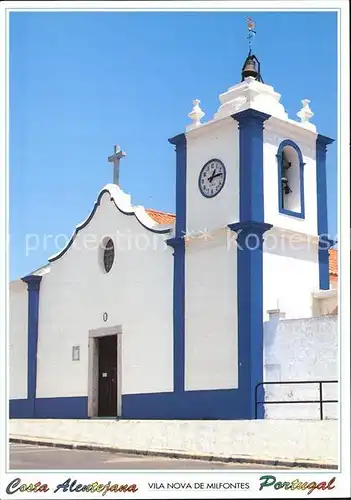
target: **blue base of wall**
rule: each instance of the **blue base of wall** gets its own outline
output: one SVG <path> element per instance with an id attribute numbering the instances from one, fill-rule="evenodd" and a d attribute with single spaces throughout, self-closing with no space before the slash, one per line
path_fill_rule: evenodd
<path id="1" fill-rule="evenodd" d="M 187 391 L 179 393 L 159 393 L 128 395 L 123 396 L 122 401 L 123 417 L 131 419 L 133 418 L 152 419 L 181 419 L 194 420 L 198 419 L 229 420 L 250 419 L 255 418 L 250 414 L 251 408 L 249 398 L 249 394 L 243 396 L 242 391 L 232 389 L 221 390 Z"/>
<path id="2" fill-rule="evenodd" d="M 41 418 L 82 419 L 87 418 L 87 407 L 88 397 L 61 397 L 59 398 L 43 398 L 22 400 L 10 400 L 9 414 L 10 418 Z"/>
<path id="3" fill-rule="evenodd" d="M 66 398 L 62 397 L 60 398 L 42 398 L 36 399 L 35 406 L 35 418 L 79 418 L 77 419 L 87 418 L 87 411 L 88 397 L 78 397 Z"/>
<path id="4" fill-rule="evenodd" d="M 229 389 L 227 390 L 188 391 L 180 393 L 155 393 L 126 395 L 122 396 L 122 406 L 123 418 L 130 419 L 179 419 L 194 420 L 198 419 L 229 420 L 254 419 L 249 393 L 245 394 L 239 390 Z M 40 398 L 35 400 L 10 400 L 10 418 L 49 418 L 72 419 L 87 419 L 87 397 L 68 397 L 66 398 Z"/>
<path id="5" fill-rule="evenodd" d="M 33 409 L 34 405 L 33 404 L 33 400 L 27 399 L 14 399 L 9 401 L 9 417 L 18 419 L 19 418 L 32 418 L 34 413 Z"/>

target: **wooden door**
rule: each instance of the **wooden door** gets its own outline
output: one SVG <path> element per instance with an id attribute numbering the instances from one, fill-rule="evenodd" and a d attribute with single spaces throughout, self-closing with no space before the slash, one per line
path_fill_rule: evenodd
<path id="1" fill-rule="evenodd" d="M 99 356 L 99 382 L 98 405 L 98 416 L 113 417 L 117 417 L 117 335 L 108 336 L 99 338 L 98 348 Z"/>

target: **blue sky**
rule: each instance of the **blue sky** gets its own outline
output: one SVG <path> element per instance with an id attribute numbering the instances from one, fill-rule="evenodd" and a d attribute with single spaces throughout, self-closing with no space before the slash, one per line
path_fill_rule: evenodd
<path id="1" fill-rule="evenodd" d="M 240 70 L 247 54 L 246 15 L 255 18 L 257 34 L 253 49 L 260 60 L 263 79 L 282 95 L 282 101 L 291 119 L 295 119 L 303 98 L 309 98 L 319 133 L 337 138 L 337 13 L 213 12 L 181 12 L 177 13 L 149 12 L 120 13 L 116 12 L 23 12 L 10 14 L 10 279 L 18 278 L 46 263 L 48 257 L 58 251 L 52 240 L 26 255 L 26 234 L 37 234 L 43 241 L 43 235 L 71 235 L 76 225 L 88 216 L 100 189 L 112 179 L 112 170 L 106 159 L 117 141 L 129 155 L 122 162 L 120 182 L 123 189 L 132 194 L 132 203 L 172 212 L 175 208 L 175 152 L 167 139 L 184 131 L 194 98 L 199 98 L 209 120 L 219 107 L 218 95 L 240 80 Z M 328 184 L 329 230 L 333 237 L 336 233 L 337 148 L 335 143 L 328 148 Z"/>

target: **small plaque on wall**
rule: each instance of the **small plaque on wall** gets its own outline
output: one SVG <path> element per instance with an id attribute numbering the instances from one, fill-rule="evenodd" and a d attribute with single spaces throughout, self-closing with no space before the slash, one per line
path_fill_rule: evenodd
<path id="1" fill-rule="evenodd" d="M 80 346 L 73 346 L 72 349 L 72 360 L 75 361 L 79 361 L 80 359 Z"/>

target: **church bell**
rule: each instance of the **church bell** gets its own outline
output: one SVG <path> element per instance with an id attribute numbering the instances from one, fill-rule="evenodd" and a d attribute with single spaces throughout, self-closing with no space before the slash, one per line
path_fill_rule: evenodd
<path id="1" fill-rule="evenodd" d="M 242 75 L 243 79 L 244 79 L 251 76 L 252 77 L 257 78 L 258 74 L 258 71 L 257 71 L 255 62 L 251 56 L 249 56 L 246 60 L 242 71 Z"/>
<path id="2" fill-rule="evenodd" d="M 251 53 L 249 53 L 242 68 L 242 81 L 243 81 L 248 77 L 252 77 L 259 81 L 263 83 L 263 81 L 260 72 L 260 64 L 258 60 L 255 55 L 251 55 Z"/>

